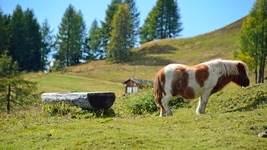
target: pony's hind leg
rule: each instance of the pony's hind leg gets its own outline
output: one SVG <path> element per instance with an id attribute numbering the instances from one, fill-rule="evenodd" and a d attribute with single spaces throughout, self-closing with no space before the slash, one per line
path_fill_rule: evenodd
<path id="1" fill-rule="evenodd" d="M 166 112 L 162 106 L 160 106 L 160 117 L 163 117 L 166 113 Z"/>
<path id="2" fill-rule="evenodd" d="M 164 113 L 160 115 L 161 117 L 164 116 L 172 116 L 172 113 L 169 106 L 169 102 L 172 98 L 173 96 L 171 94 L 167 94 L 162 98 L 161 102 L 164 110 L 161 112 Z"/>

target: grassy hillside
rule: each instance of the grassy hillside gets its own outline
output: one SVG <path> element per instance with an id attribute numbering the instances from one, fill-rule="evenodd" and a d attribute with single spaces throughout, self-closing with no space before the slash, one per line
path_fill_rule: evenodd
<path id="1" fill-rule="evenodd" d="M 243 18 L 221 29 L 205 34 L 190 38 L 182 39 L 167 39 L 149 42 L 136 49 L 134 52 L 136 61 L 131 62 L 130 64 L 135 65 L 144 65 L 153 66 L 158 65 L 160 66 L 165 65 L 168 63 L 182 63 L 194 65 L 194 64 L 213 59 L 217 58 L 228 59 L 232 59 L 232 50 L 239 50 L 238 37 L 238 33 L 242 25 L 244 18 Z"/>
<path id="2" fill-rule="evenodd" d="M 62 71 L 57 73 L 43 75 L 39 82 L 41 88 L 44 92 L 77 90 L 82 91 L 113 91 L 118 95 L 122 95 L 124 92 L 124 88 L 122 82 L 129 78 L 135 78 L 140 79 L 153 80 L 156 72 L 164 66 L 170 63 L 183 63 L 191 65 L 218 58 L 227 59 L 232 59 L 232 54 L 233 50 L 239 50 L 238 37 L 238 33 L 242 24 L 243 19 L 241 19 L 221 29 L 205 34 L 190 38 L 183 39 L 166 39 L 149 42 L 142 45 L 131 52 L 132 56 L 132 60 L 127 63 L 121 64 L 116 64 L 108 63 L 102 60 L 82 64 L 75 66 L 69 67 Z M 62 76 L 66 76 L 76 81 L 69 81 L 65 83 L 63 88 L 61 82 L 52 84 L 48 84 L 50 79 L 48 78 L 61 78 Z M 78 86 L 80 81 L 84 85 L 81 87 L 75 87 L 75 82 Z M 76 76 L 78 80 L 75 80 Z"/>

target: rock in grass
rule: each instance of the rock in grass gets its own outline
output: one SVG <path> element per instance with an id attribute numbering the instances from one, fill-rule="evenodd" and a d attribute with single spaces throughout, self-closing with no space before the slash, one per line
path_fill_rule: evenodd
<path id="1" fill-rule="evenodd" d="M 98 110 L 103 109 L 105 110 L 110 108 L 113 104 L 115 100 L 115 93 L 113 92 L 59 92 L 57 93 L 44 93 L 41 95 L 42 101 L 49 104 L 54 103 L 62 103 L 63 101 L 67 104 L 71 105 L 72 106 L 77 106 L 87 110 L 91 110 L 93 109 Z"/>
<path id="2" fill-rule="evenodd" d="M 265 132 L 261 132 L 263 133 L 259 133 L 258 136 L 260 137 L 267 138 L 267 133 Z"/>

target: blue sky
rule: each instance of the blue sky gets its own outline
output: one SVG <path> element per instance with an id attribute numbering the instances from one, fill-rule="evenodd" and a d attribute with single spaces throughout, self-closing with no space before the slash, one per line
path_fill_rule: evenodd
<path id="1" fill-rule="evenodd" d="M 247 15 L 248 15 L 256 0 L 178 0 L 178 5 L 180 9 L 180 13 L 182 17 L 181 20 L 182 21 L 184 30 L 181 32 L 182 38 L 191 37 L 210 32 L 225 26 Z M 67 7 L 71 4 L 75 7 L 76 10 L 81 10 L 87 26 L 88 31 L 89 30 L 92 22 L 95 19 L 100 20 L 104 20 L 107 7 L 111 2 L 111 0 L 0 0 L 0 7 L 5 14 L 12 14 L 17 4 L 19 4 L 24 11 L 28 8 L 33 9 L 36 17 L 41 25 L 45 18 L 47 18 L 49 23 L 55 34 L 57 33 L 60 22 Z M 156 3 L 156 0 L 136 0 L 137 7 L 141 14 L 140 16 L 141 26 L 148 14 Z"/>

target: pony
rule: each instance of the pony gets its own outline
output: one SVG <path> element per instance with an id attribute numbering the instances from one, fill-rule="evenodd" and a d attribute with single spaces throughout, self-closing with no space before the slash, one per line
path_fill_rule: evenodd
<path id="1" fill-rule="evenodd" d="M 164 67 L 158 71 L 155 77 L 154 84 L 154 100 L 156 104 L 160 109 L 160 117 L 165 116 L 172 116 L 172 112 L 168 104 L 171 99 L 175 96 L 180 96 L 186 99 L 194 99 L 200 97 L 197 109 L 196 110 L 196 114 L 205 114 L 206 105 L 207 105 L 209 97 L 213 94 L 219 91 L 226 85 L 231 82 L 235 82 L 238 86 L 245 87 L 249 86 L 250 82 L 248 75 L 248 67 L 244 62 L 236 60 L 226 60 L 216 59 L 210 61 L 195 65 L 196 66 L 190 66 L 182 64 L 170 64 Z"/>

